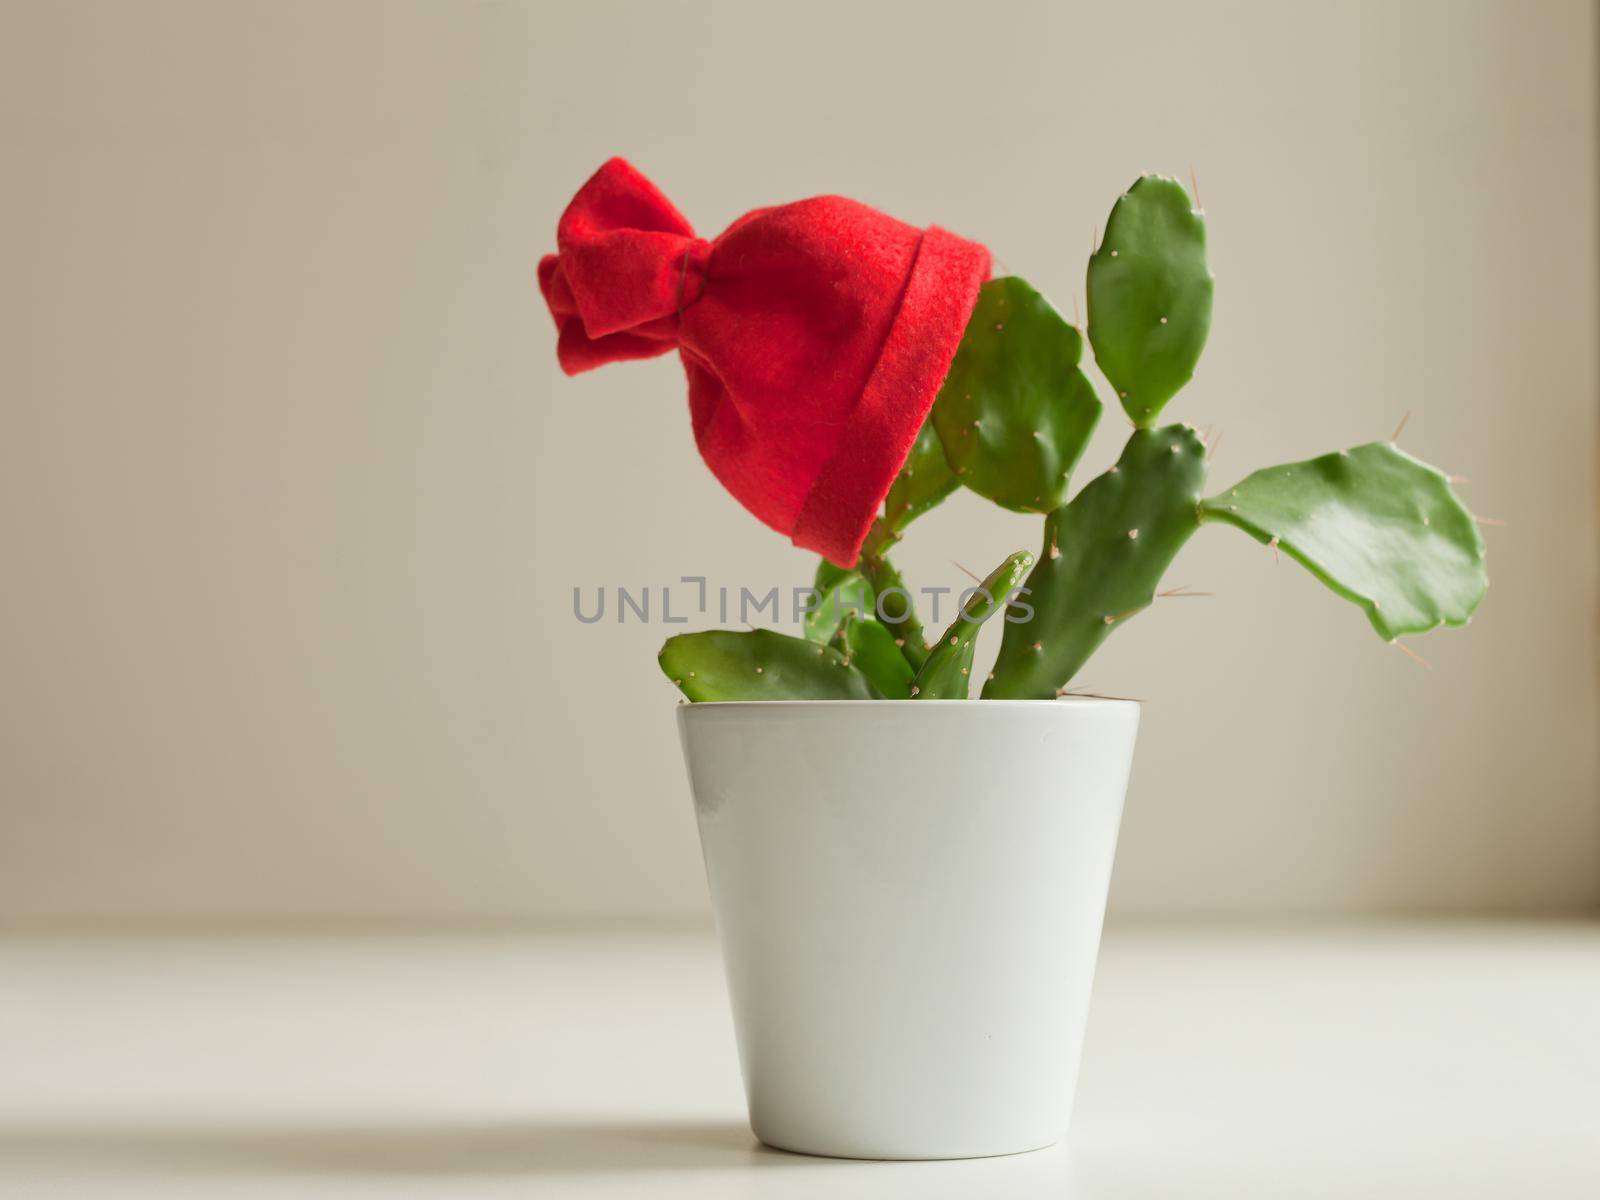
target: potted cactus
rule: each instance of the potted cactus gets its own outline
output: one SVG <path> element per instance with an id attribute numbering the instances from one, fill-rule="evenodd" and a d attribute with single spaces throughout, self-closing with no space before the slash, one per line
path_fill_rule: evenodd
<path id="1" fill-rule="evenodd" d="M 1384 442 L 1260 470 L 1221 490 L 1207 489 L 1207 446 L 1190 424 L 1161 424 L 1166 405 L 1191 377 L 1209 332 L 1213 287 L 1202 212 L 1176 178 L 1144 175 L 1117 200 L 1087 269 L 1087 331 L 1081 332 L 1023 279 L 944 272 L 949 290 L 970 286 L 952 351 L 933 346 L 932 406 L 887 449 L 858 457 L 893 462 L 869 520 L 820 521 L 809 512 L 818 490 L 848 499 L 860 492 L 822 475 L 795 516 L 752 502 L 748 478 L 721 464 L 714 426 L 725 413 L 696 393 L 699 371 L 737 400 L 741 376 L 715 362 L 716 337 L 693 330 L 683 303 L 656 318 L 686 360 L 697 436 L 709 464 L 760 517 L 822 552 L 802 637 L 764 629 L 692 631 L 666 640 L 659 666 L 687 700 L 679 718 L 729 981 L 753 1128 L 778 1147 L 845 1157 L 936 1158 L 1004 1154 L 1052 1144 L 1065 1132 L 1138 715 L 1136 702 L 1071 694 L 1074 676 L 1103 641 L 1151 606 L 1172 558 L 1203 525 L 1231 525 L 1288 556 L 1362 610 L 1385 641 L 1467 622 L 1487 589 L 1482 536 L 1445 475 Z M 1044 521 L 1038 550 L 1013 552 L 962 598 L 954 621 L 929 640 L 891 555 L 912 521 L 960 488 Z M 1133 428 L 1117 461 L 1073 492 L 1073 473 L 1105 406 L 1085 366 L 1085 335 L 1098 369 Z M 711 292 L 755 259 L 736 226 L 714 244 L 682 252 L 703 274 L 668 276 L 678 290 Z M 546 263 L 546 292 L 566 343 L 584 306 L 568 297 Z M 998 657 L 987 671 L 974 664 L 976 633 L 990 619 L 1004 621 Z M 891 317 L 883 355 L 893 355 L 906 317 Z M 847 439 L 858 431 L 849 417 L 828 423 Z M 917 328 L 951 322 L 937 307 Z M 904 294 L 918 295 L 917 264 Z"/>

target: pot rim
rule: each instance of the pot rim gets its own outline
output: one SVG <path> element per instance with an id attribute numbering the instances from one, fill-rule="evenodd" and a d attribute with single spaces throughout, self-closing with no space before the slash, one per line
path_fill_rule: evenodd
<path id="1" fill-rule="evenodd" d="M 699 710 L 779 710 L 839 708 L 852 710 L 893 708 L 897 709 L 912 708 L 930 711 L 934 708 L 967 707 L 985 710 L 1054 707 L 1058 708 L 1107 707 L 1140 709 L 1142 702 L 1132 698 L 1081 695 L 1044 699 L 947 699 L 927 700 L 905 699 L 850 700 L 836 699 L 800 699 L 759 701 L 680 702 L 677 709 L 685 715 Z"/>

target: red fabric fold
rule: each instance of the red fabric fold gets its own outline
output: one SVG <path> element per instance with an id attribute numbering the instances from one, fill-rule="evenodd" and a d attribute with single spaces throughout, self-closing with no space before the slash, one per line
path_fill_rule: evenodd
<path id="1" fill-rule="evenodd" d="M 941 386 L 991 261 L 986 248 L 934 227 L 924 232 L 852 200 L 827 195 L 746 214 L 712 243 L 699 238 L 677 209 L 629 163 L 612 158 L 579 190 L 558 225 L 558 253 L 539 263 L 539 284 L 559 330 L 558 359 L 568 374 L 679 349 L 688 378 L 692 425 L 702 456 L 717 478 L 760 520 L 842 566 L 854 565 L 862 541 Z"/>

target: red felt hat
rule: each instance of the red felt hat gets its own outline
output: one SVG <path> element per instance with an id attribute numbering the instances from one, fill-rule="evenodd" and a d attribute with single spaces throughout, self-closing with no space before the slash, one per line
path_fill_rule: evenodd
<path id="1" fill-rule="evenodd" d="M 579 190 L 559 221 L 556 254 L 540 261 L 539 283 L 559 330 L 558 360 L 569 375 L 610 362 L 679 352 L 687 373 L 693 431 L 703 458 L 722 484 L 760 520 L 841 566 L 854 565 L 865 537 L 937 394 L 990 268 L 989 250 L 936 227 L 920 230 L 852 200 L 828 195 L 749 212 L 714 241 L 701 240 L 674 206 L 628 162 L 613 157 Z"/>

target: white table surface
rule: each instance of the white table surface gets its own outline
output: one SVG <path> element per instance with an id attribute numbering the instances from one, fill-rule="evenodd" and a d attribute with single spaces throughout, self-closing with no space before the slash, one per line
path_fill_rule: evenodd
<path id="1" fill-rule="evenodd" d="M 1327 1197 L 1600 1198 L 1600 923 L 1431 923 L 1369 925 L 1114 926 L 1102 957 L 1074 1126 L 1064 1145 L 1029 1155 L 956 1163 L 851 1163 L 767 1151 L 748 1134 L 716 948 L 705 933 L 649 933 L 122 937 L 14 936 L 0 941 L 0 1197 L 268 1197 L 819 1197 Z"/>

